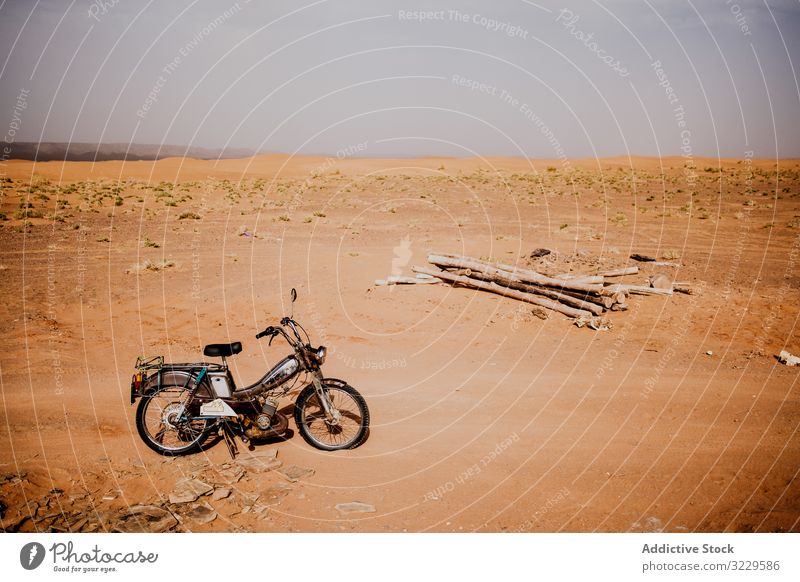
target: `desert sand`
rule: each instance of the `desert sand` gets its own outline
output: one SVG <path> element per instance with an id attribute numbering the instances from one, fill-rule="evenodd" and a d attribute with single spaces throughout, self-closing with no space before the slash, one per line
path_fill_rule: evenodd
<path id="1" fill-rule="evenodd" d="M 1 165 L 2 333 L 0 360 L 0 491 L 4 529 L 26 531 L 106 531 L 115 529 L 120 510 L 144 503 L 176 515 L 166 528 L 178 531 L 387 531 L 707 532 L 800 530 L 800 368 L 781 365 L 775 357 L 782 349 L 800 355 L 800 162 L 737 160 L 626 158 L 567 161 L 508 159 L 346 159 L 264 156 L 219 162 L 172 158 L 153 162 L 7 162 Z M 248 385 L 288 352 L 285 344 L 258 342 L 253 335 L 289 311 L 288 292 L 294 286 L 300 294 L 294 313 L 316 342 L 330 346 L 325 375 L 345 379 L 365 395 L 373 417 L 369 440 L 358 449 L 332 453 L 312 449 L 299 435 L 256 445 L 257 452 L 276 450 L 283 467 L 312 469 L 293 482 L 276 471 L 237 470 L 222 442 L 190 457 L 167 459 L 150 451 L 137 436 L 128 385 L 138 354 L 163 354 L 168 361 L 199 361 L 204 343 L 242 340 L 245 351 L 230 360 L 238 384 Z M 628 311 L 611 314 L 611 331 L 580 329 L 560 313 L 539 320 L 525 304 L 490 294 L 442 285 L 375 287 L 373 280 L 410 272 L 432 250 L 496 259 L 546 271 L 587 273 L 632 264 L 631 252 L 651 255 L 680 267 L 647 267 L 627 281 L 640 283 L 656 271 L 692 285 L 695 294 L 634 298 Z M 231 492 L 173 505 L 168 498 L 178 481 L 188 476 Z M 375 512 L 344 513 L 336 504 L 367 503 Z M 541 262 L 528 257 L 538 246 L 555 251 Z"/>

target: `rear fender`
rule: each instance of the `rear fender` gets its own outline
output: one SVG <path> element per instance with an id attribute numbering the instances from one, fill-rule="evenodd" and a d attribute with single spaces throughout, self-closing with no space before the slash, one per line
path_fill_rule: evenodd
<path id="1" fill-rule="evenodd" d="M 164 386 L 180 386 L 185 388 L 189 388 L 193 386 L 198 374 L 193 372 L 177 370 L 165 370 L 156 373 L 143 382 L 139 393 L 137 397 L 145 396 L 159 389 Z M 196 395 L 204 398 L 211 398 L 212 391 L 206 376 L 203 380 Z"/>

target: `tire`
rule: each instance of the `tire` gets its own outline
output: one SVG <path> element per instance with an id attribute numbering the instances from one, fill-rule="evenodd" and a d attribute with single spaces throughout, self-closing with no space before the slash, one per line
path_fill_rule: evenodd
<path id="1" fill-rule="evenodd" d="M 306 442 L 318 449 L 330 451 L 356 448 L 364 442 L 368 435 L 370 418 L 366 400 L 353 388 L 341 380 L 323 379 L 323 387 L 327 390 L 332 403 L 342 412 L 343 424 L 336 426 L 329 426 L 312 384 L 302 390 L 296 401 L 294 413 L 297 428 Z"/>
<path id="2" fill-rule="evenodd" d="M 191 390 L 182 386 L 174 385 L 159 388 L 143 396 L 138 405 L 136 415 L 136 424 L 139 435 L 146 445 L 157 453 L 166 456 L 177 456 L 199 451 L 208 436 L 209 419 L 197 420 L 191 423 L 173 423 L 174 419 L 168 419 L 170 409 L 175 410 L 188 396 Z M 169 439 L 169 444 L 165 443 L 165 439 Z"/>

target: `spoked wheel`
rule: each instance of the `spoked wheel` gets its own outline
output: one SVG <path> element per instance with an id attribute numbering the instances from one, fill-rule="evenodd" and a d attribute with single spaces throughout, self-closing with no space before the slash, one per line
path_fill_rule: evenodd
<path id="1" fill-rule="evenodd" d="M 191 410 L 182 409 L 191 390 L 180 386 L 166 386 L 141 398 L 137 411 L 136 418 L 137 429 L 142 439 L 148 447 L 165 456 L 175 456 L 189 453 L 199 449 L 207 436 L 208 419 L 196 420 L 188 419 L 192 414 Z"/>
<path id="2" fill-rule="evenodd" d="M 337 450 L 354 448 L 363 443 L 367 436 L 369 425 L 369 412 L 364 398 L 352 387 L 343 382 L 327 379 L 322 382 L 332 405 L 339 413 L 338 418 L 332 420 L 328 419 L 313 386 L 309 386 L 302 391 L 295 404 L 295 419 L 298 429 L 305 440 L 314 447 L 324 450 Z"/>

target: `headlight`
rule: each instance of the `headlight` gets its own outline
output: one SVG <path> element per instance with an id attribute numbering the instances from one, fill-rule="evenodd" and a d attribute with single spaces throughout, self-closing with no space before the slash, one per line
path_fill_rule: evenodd
<path id="1" fill-rule="evenodd" d="M 323 346 L 319 346 L 316 351 L 316 355 L 319 366 L 323 364 L 325 360 L 327 352 L 326 348 Z"/>

